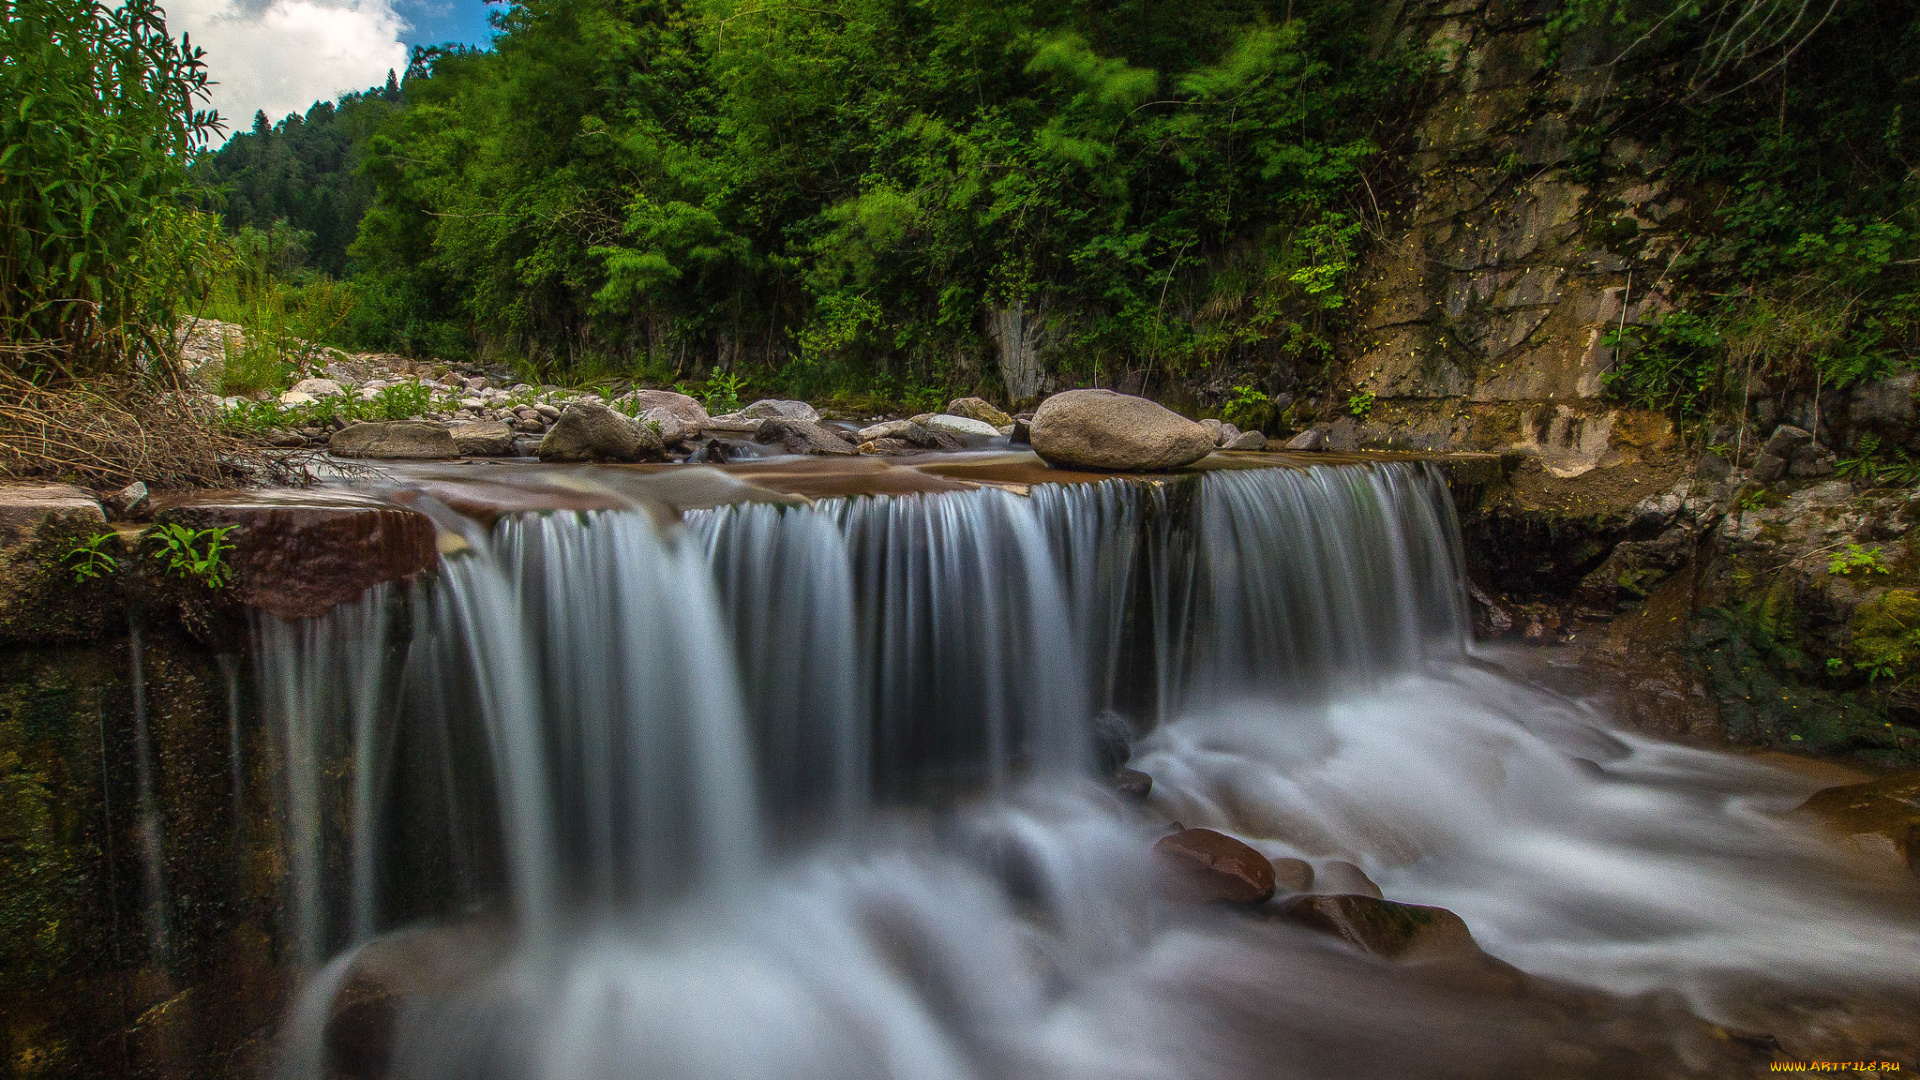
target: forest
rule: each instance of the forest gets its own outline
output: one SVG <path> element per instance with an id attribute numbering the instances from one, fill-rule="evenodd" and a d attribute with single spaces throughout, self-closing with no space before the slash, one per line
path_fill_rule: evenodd
<path id="1" fill-rule="evenodd" d="M 8 0 L 6 211 L 12 296 L 2 317 L 15 355 L 156 323 L 176 306 L 343 347 L 505 364 L 544 380 L 690 382 L 725 375 L 766 392 L 818 398 L 852 394 L 905 405 L 963 390 L 1021 403 L 1047 386 L 1106 385 L 1184 396 L 1211 410 L 1251 401 L 1341 401 L 1335 362 L 1350 334 L 1355 280 L 1419 188 L 1420 112 L 1454 73 L 1445 49 L 1400 31 L 1409 7 L 1394 0 L 1204 0 L 1188 5 L 852 0 L 822 8 L 781 0 L 530 0 L 497 9 L 491 49 L 424 48 L 382 85 L 233 133 L 193 104 L 199 63 L 186 54 L 152 71 L 146 157 L 129 150 L 99 177 L 146 200 L 115 205 L 113 221 L 165 223 L 114 240 L 78 201 L 35 186 L 61 152 L 27 113 L 53 107 L 25 89 L 59 59 L 36 43 L 118 31 L 130 47 L 181 52 L 152 4 L 109 9 L 72 0 Z M 1690 418 L 1723 407 L 1759 366 L 1778 383 L 1843 386 L 1905 367 L 1920 339 L 1914 119 L 1920 107 L 1920 12 L 1898 0 L 1574 0 L 1512 5 L 1511 17 L 1545 24 L 1553 48 L 1597 53 L 1612 90 L 1574 119 L 1565 173 L 1605 173 L 1604 145 L 1624 131 L 1663 150 L 1667 175 L 1694 193 L 1680 254 L 1656 267 L 1678 307 L 1658 323 L 1617 327 L 1613 397 Z M 89 259 L 153 267 L 140 294 L 87 293 Z M 1602 225 L 1596 238 L 1632 259 L 1635 236 Z M 62 303 L 87 301 L 84 333 Z M 273 371 L 230 390 L 270 390 Z"/>

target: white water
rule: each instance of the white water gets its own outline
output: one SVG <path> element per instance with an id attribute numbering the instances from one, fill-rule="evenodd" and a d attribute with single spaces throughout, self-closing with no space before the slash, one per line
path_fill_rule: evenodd
<path id="1" fill-rule="evenodd" d="M 510 517 L 490 531 L 446 516 L 470 545 L 422 595 L 370 599 L 300 627 L 262 626 L 263 683 L 286 763 L 293 897 L 308 963 L 418 917 L 454 918 L 470 904 L 510 911 L 522 937 L 518 961 L 410 1016 L 393 1068 L 398 1076 L 838 1078 L 1366 1076 L 1424 1064 L 1443 1046 L 1470 1075 L 1520 1075 L 1530 1051 L 1617 1037 L 1656 1060 L 1706 1069 L 1683 1024 L 1637 1021 L 1613 1035 L 1493 1019 L 1515 1006 L 1466 994 L 1438 997 L 1301 929 L 1165 908 L 1154 900 L 1146 853 L 1167 819 L 1226 830 L 1273 854 L 1359 862 L 1393 899 L 1451 907 L 1490 952 L 1529 971 L 1624 993 L 1676 989 L 1697 1008 L 1751 1023 L 1735 992 L 1755 980 L 1914 991 L 1920 943 L 1898 889 L 1862 877 L 1783 814 L 1810 786 L 1734 758 L 1671 747 L 1610 730 L 1602 714 L 1469 653 L 1451 508 L 1436 477 L 1405 466 L 1210 473 L 1199 491 L 1124 483 L 828 501 L 810 509 L 751 505 L 689 514 L 685 527 L 658 527 L 644 512 Z M 1132 764 L 1155 777 L 1151 814 L 1126 805 L 1086 778 L 1103 709 L 1142 733 Z M 321 1010 L 309 1004 L 290 1026 L 310 1063 Z M 342 755 L 354 762 L 343 792 L 321 780 Z M 328 798 L 346 800 L 348 827 L 326 825 Z"/>

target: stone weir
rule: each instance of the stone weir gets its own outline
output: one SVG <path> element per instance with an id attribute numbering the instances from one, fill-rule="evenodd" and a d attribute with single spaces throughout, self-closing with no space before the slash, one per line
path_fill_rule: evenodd
<path id="1" fill-rule="evenodd" d="M 56 486 L 11 487 L 0 498 L 0 960 L 0 1051 L 18 1076 L 258 1076 L 267 1068 L 303 948 L 290 880 L 351 877 L 344 847 L 317 840 L 297 867 L 285 785 L 290 747 L 261 717 L 263 700 L 285 688 L 261 685 L 248 652 L 252 623 L 283 624 L 361 608 L 399 620 L 407 605 L 354 605 L 378 586 L 406 586 L 434 575 L 471 529 L 528 512 L 642 508 L 664 519 L 743 502 L 793 505 L 843 496 L 957 492 L 993 487 L 1025 496 L 1041 486 L 1112 480 L 1115 475 L 1051 470 L 1029 453 L 980 453 L 872 460 L 756 462 L 722 467 L 454 464 L 393 467 L 305 490 L 205 493 L 112 512 L 86 491 Z M 1220 453 L 1181 473 L 1129 478 L 1177 492 L 1208 470 L 1306 466 L 1390 459 L 1394 455 Z M 1507 465 L 1498 455 L 1468 454 L 1437 458 L 1458 500 L 1473 500 L 1503 477 Z M 346 701 L 361 678 L 345 665 L 338 690 Z M 398 624 L 380 631 L 401 646 L 408 630 Z M 404 916 L 409 899 L 395 895 L 386 906 Z"/>

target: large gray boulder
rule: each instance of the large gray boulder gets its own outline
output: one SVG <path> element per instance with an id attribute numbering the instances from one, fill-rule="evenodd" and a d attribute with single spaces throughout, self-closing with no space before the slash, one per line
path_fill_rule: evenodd
<path id="1" fill-rule="evenodd" d="M 789 454 L 834 455 L 852 455 L 858 453 L 854 445 L 831 430 L 811 421 L 766 418 L 754 434 L 753 441 L 760 444 L 774 446 Z"/>
<path id="2" fill-rule="evenodd" d="M 685 426 L 696 431 L 708 421 L 709 415 L 699 401 L 687 395 L 665 390 L 638 390 L 632 395 L 638 414 L 648 416 L 658 410 L 665 410 L 670 413 Z"/>
<path id="3" fill-rule="evenodd" d="M 626 462 L 665 459 L 664 445 L 658 434 L 599 402 L 577 402 L 568 405 L 542 439 L 537 450 L 539 460 L 565 462 L 596 461 Z"/>
<path id="4" fill-rule="evenodd" d="M 1212 434 L 1204 427 L 1146 399 L 1102 389 L 1079 389 L 1058 394 L 1042 402 L 1031 423 L 1031 443 L 1036 453 L 1049 463 L 1060 467 L 1120 471 L 1162 471 L 1184 467 L 1205 457 L 1215 448 Z"/>
<path id="5" fill-rule="evenodd" d="M 1001 436 L 998 428 L 980 420 L 950 414 L 936 414 L 921 416 L 914 421 L 930 432 L 947 435 L 965 445 L 982 445 Z"/>
<path id="6" fill-rule="evenodd" d="M 777 399 L 761 399 L 746 407 L 739 415 L 745 418 L 767 420 L 771 419 L 803 421 L 813 423 L 820 420 L 818 412 L 810 405 L 802 401 Z"/>
<path id="7" fill-rule="evenodd" d="M 440 460 L 460 457 L 461 452 L 453 436 L 444 425 L 425 421 L 403 420 L 398 421 L 355 423 L 333 434 L 329 443 L 330 453 L 344 457 L 399 460 Z"/>
<path id="8" fill-rule="evenodd" d="M 484 421 L 467 423 L 453 423 L 448 429 L 463 456 L 498 457 L 516 455 L 515 441 L 516 433 L 513 425 L 505 421 Z"/>

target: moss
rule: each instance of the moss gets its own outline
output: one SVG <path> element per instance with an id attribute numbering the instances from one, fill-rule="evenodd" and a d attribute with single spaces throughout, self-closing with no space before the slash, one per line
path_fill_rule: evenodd
<path id="1" fill-rule="evenodd" d="M 1901 677 L 1914 670 L 1914 662 L 1920 658 L 1920 594 L 1910 589 L 1891 589 L 1856 607 L 1849 621 L 1846 657 L 1848 662 L 1874 679 Z"/>

